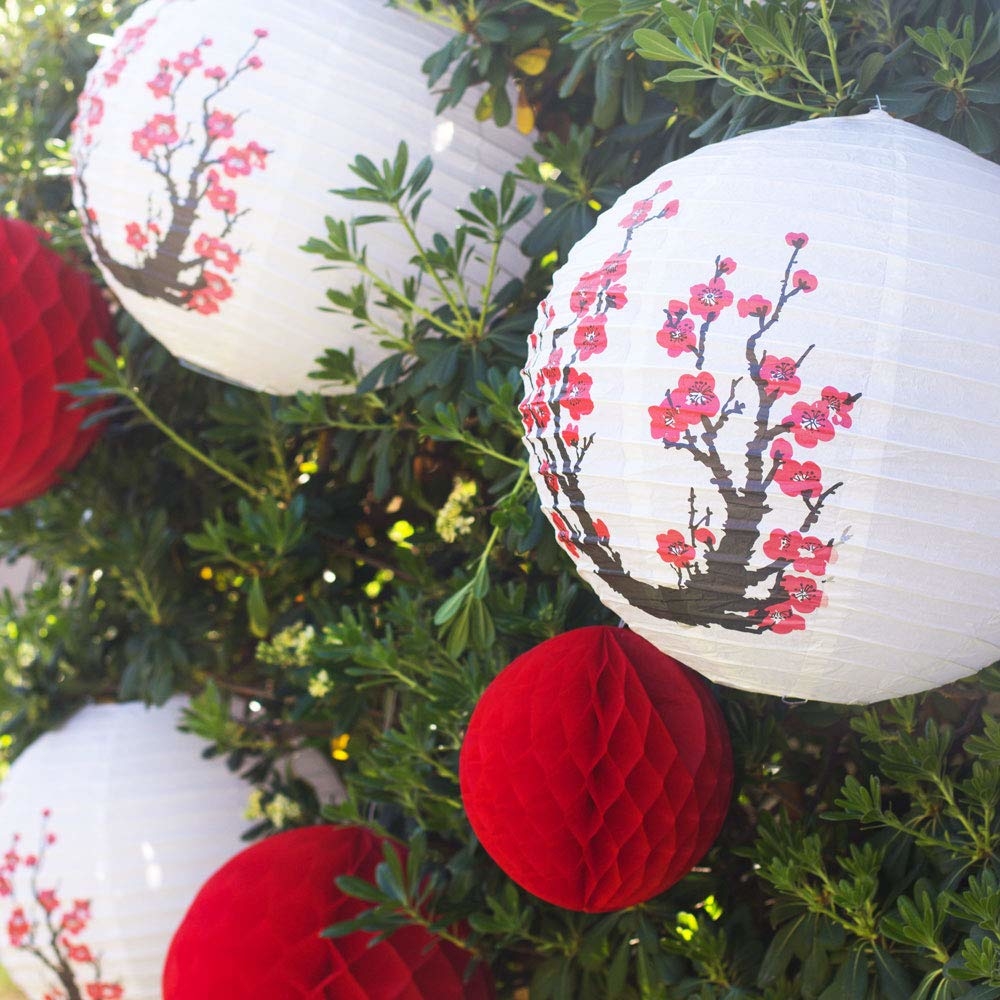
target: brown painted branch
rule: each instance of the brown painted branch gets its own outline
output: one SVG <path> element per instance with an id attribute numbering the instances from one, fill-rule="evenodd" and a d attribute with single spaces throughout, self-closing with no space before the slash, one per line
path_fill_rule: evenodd
<path id="1" fill-rule="evenodd" d="M 816 522 L 819 518 L 821 510 L 827 498 L 843 485 L 843 482 L 838 482 L 823 492 L 814 504 L 811 502 L 806 494 L 802 494 L 802 498 L 810 512 L 802 524 L 799 530 L 802 532 L 809 530 Z"/>

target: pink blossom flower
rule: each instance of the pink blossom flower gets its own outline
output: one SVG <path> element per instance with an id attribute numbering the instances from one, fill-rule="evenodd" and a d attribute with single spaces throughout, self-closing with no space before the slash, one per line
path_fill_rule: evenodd
<path id="1" fill-rule="evenodd" d="M 269 33 L 267 29 L 261 28 L 259 27 L 254 30 L 254 35 L 258 38 L 262 39 L 268 37 Z"/>
<path id="2" fill-rule="evenodd" d="M 688 422 L 694 423 L 703 416 L 713 416 L 719 411 L 720 401 L 715 392 L 715 379 L 708 371 L 696 374 L 685 374 L 680 377 L 677 390 L 671 394 L 681 410 L 692 414 Z"/>
<path id="3" fill-rule="evenodd" d="M 830 419 L 833 424 L 849 428 L 853 425 L 850 413 L 853 406 L 853 402 L 849 393 L 839 391 L 830 385 L 822 389 L 821 400 L 828 405 Z"/>
<path id="4" fill-rule="evenodd" d="M 623 277 L 627 271 L 628 259 L 631 254 L 631 250 L 623 252 L 618 252 L 610 256 L 603 264 L 598 275 L 609 281 Z"/>
<path id="5" fill-rule="evenodd" d="M 789 601 L 793 609 L 801 613 L 809 613 L 820 607 L 823 601 L 823 593 L 818 587 L 816 582 L 806 577 L 790 576 L 784 576 L 781 581 L 782 588 L 787 592 Z"/>
<path id="6" fill-rule="evenodd" d="M 252 165 L 247 150 L 230 146 L 220 158 L 221 164 L 227 177 L 232 177 L 249 175 L 252 169 Z"/>
<path id="7" fill-rule="evenodd" d="M 20 905 L 14 908 L 8 921 L 7 930 L 9 940 L 12 946 L 19 947 L 23 944 L 30 933 L 31 928 L 26 918 L 25 912 Z"/>
<path id="8" fill-rule="evenodd" d="M 208 289 L 202 288 L 191 292 L 186 303 L 187 308 L 205 315 L 216 314 L 219 310 L 218 302 Z"/>
<path id="9" fill-rule="evenodd" d="M 126 225 L 126 243 L 136 249 L 141 251 L 148 242 L 148 238 L 143 231 L 141 226 L 136 222 L 131 222 Z"/>
<path id="10" fill-rule="evenodd" d="M 206 130 L 209 136 L 213 138 L 228 138 L 233 136 L 234 132 L 233 125 L 235 120 L 235 116 L 217 110 L 213 110 L 206 121 Z"/>
<path id="11" fill-rule="evenodd" d="M 795 248 L 800 249 L 807 245 L 809 239 L 806 233 L 788 232 L 785 237 L 786 244 Z"/>
<path id="12" fill-rule="evenodd" d="M 763 360 L 760 370 L 760 377 L 766 381 L 765 389 L 766 393 L 780 396 L 784 394 L 793 395 L 799 391 L 801 382 L 797 374 L 797 366 L 795 360 L 788 357 L 779 358 L 768 353 Z"/>
<path id="13" fill-rule="evenodd" d="M 607 543 L 610 539 L 610 532 L 605 522 L 601 519 L 596 519 L 593 523 L 594 530 L 598 541 L 602 543 Z"/>
<path id="14" fill-rule="evenodd" d="M 11 895 L 13 891 L 12 883 L 4 876 L 0 874 L 0 897 L 6 897 Z"/>
<path id="15" fill-rule="evenodd" d="M 561 432 L 561 436 L 567 447 L 573 447 L 579 444 L 579 427 L 575 424 L 567 424 Z"/>
<path id="16" fill-rule="evenodd" d="M 561 364 L 563 351 L 560 347 L 551 351 L 549 358 L 545 366 L 543 366 L 540 373 L 545 381 L 552 385 L 556 384 L 562 378 L 562 369 Z"/>
<path id="17" fill-rule="evenodd" d="M 246 147 L 246 154 L 252 167 L 259 169 L 265 169 L 266 165 L 266 158 L 268 151 L 255 141 L 250 141 Z"/>
<path id="18" fill-rule="evenodd" d="M 156 114 L 146 125 L 143 131 L 154 145 L 168 145 L 176 141 L 179 137 L 176 126 L 176 115 L 168 115 Z"/>
<path id="19" fill-rule="evenodd" d="M 554 306 L 550 306 L 547 300 L 543 300 L 539 305 L 539 311 L 546 321 L 544 327 L 546 329 L 550 326 L 555 316 L 555 310 Z"/>
<path id="20" fill-rule="evenodd" d="M 240 262 L 240 254 L 233 249 L 229 244 L 217 240 L 211 253 L 210 258 L 214 265 L 231 274 Z"/>
<path id="21" fill-rule="evenodd" d="M 773 529 L 770 533 L 769 539 L 763 545 L 762 549 L 765 556 L 774 561 L 784 560 L 789 561 L 796 558 L 802 541 L 802 535 L 797 531 L 787 532 L 781 529 Z"/>
<path id="22" fill-rule="evenodd" d="M 650 433 L 654 440 L 665 440 L 676 443 L 683 432 L 687 430 L 693 418 L 693 414 L 687 411 L 682 411 L 674 404 L 671 393 L 662 402 L 659 406 L 651 406 L 647 408 L 650 419 Z"/>
<path id="23" fill-rule="evenodd" d="M 653 207 L 653 203 L 651 199 L 643 199 L 634 203 L 633 207 L 630 211 L 619 223 L 619 227 L 624 228 L 631 228 L 645 221 Z"/>
<path id="24" fill-rule="evenodd" d="M 710 320 L 718 317 L 724 308 L 732 304 L 734 294 L 726 288 L 725 281 L 721 278 L 713 278 L 706 284 L 698 284 L 690 288 L 691 295 L 689 303 L 691 313 Z"/>
<path id="25" fill-rule="evenodd" d="M 665 180 L 660 183 L 656 189 L 655 193 L 658 194 L 662 193 L 666 191 L 672 187 L 672 180 Z"/>
<path id="26" fill-rule="evenodd" d="M 822 494 L 822 471 L 816 463 L 810 462 L 800 463 L 795 461 L 787 460 L 782 463 L 776 473 L 774 479 L 785 494 L 792 497 L 808 494 L 815 498 Z"/>
<path id="27" fill-rule="evenodd" d="M 764 619 L 758 624 L 760 629 L 770 628 L 775 634 L 786 634 L 793 631 L 805 629 L 805 620 L 795 613 L 790 602 L 768 606 Z"/>
<path id="28" fill-rule="evenodd" d="M 563 388 L 558 401 L 569 413 L 572 420 L 579 421 L 583 416 L 593 412 L 594 404 L 590 397 L 590 393 L 593 381 L 591 376 L 584 372 L 577 372 L 575 368 L 570 368 Z"/>
<path id="29" fill-rule="evenodd" d="M 63 930 L 70 934 L 76 934 L 85 929 L 87 921 L 85 917 L 81 916 L 77 911 L 63 915 L 61 926 Z"/>
<path id="30" fill-rule="evenodd" d="M 37 900 L 39 904 L 45 911 L 51 913 L 60 906 L 59 902 L 54 889 L 45 889 L 38 892 L 37 896 Z"/>
<path id="31" fill-rule="evenodd" d="M 784 461 L 792 457 L 793 453 L 793 449 L 791 444 L 785 439 L 779 438 L 772 443 L 769 456 L 777 461 Z"/>
<path id="32" fill-rule="evenodd" d="M 104 103 L 102 99 L 94 95 L 90 95 L 86 98 L 85 105 L 85 116 L 87 125 L 92 126 L 96 126 L 102 121 L 104 113 Z"/>
<path id="33" fill-rule="evenodd" d="M 173 63 L 173 67 L 180 73 L 184 75 L 188 74 L 194 69 L 202 65 L 201 55 L 196 47 L 193 51 L 188 52 L 182 51 Z"/>
<path id="34" fill-rule="evenodd" d="M 794 288 L 799 289 L 806 293 L 813 291 L 818 287 L 818 279 L 808 271 L 802 269 L 795 271 L 792 277 L 792 284 Z"/>
<path id="35" fill-rule="evenodd" d="M 258 56 L 254 55 L 248 59 L 247 64 L 251 69 L 257 70 L 263 66 L 263 62 Z"/>
<path id="36" fill-rule="evenodd" d="M 203 232 L 197 237 L 193 248 L 195 253 L 201 257 L 208 258 L 211 256 L 215 248 L 219 243 L 219 239 Z"/>
<path id="37" fill-rule="evenodd" d="M 235 189 L 225 189 L 218 184 L 219 174 L 213 170 L 208 174 L 209 185 L 206 192 L 207 197 L 212 208 L 230 214 L 235 213 L 237 206 L 237 198 Z"/>
<path id="38" fill-rule="evenodd" d="M 696 341 L 693 322 L 685 317 L 677 326 L 666 322 L 657 333 L 657 343 L 666 348 L 670 357 L 677 357 L 687 351 L 695 351 Z"/>
<path id="39" fill-rule="evenodd" d="M 752 316 L 759 318 L 764 318 L 772 311 L 772 303 L 762 296 L 758 294 L 754 294 L 748 298 L 740 299 L 737 304 L 738 315 L 742 318 L 746 318 Z"/>
<path id="40" fill-rule="evenodd" d="M 608 308 L 615 309 L 622 309 L 627 303 L 626 286 L 622 284 L 613 284 L 605 290 L 605 302 Z"/>
<path id="41" fill-rule="evenodd" d="M 693 546 L 689 544 L 681 533 L 674 528 L 667 532 L 656 535 L 658 555 L 666 562 L 677 567 L 682 567 L 694 560 L 697 554 Z"/>
<path id="42" fill-rule="evenodd" d="M 211 79 L 221 80 L 225 78 L 226 74 L 225 69 L 221 66 L 215 66 L 204 69 L 204 76 Z"/>
<path id="43" fill-rule="evenodd" d="M 232 296 L 233 290 L 231 285 L 228 280 L 221 275 L 207 270 L 203 271 L 203 279 L 208 292 L 214 297 L 220 300 L 225 300 Z"/>
<path id="44" fill-rule="evenodd" d="M 94 957 L 89 948 L 86 944 L 76 944 L 67 938 L 62 938 L 61 942 L 66 952 L 67 957 L 72 961 L 81 963 L 94 961 Z"/>
<path id="45" fill-rule="evenodd" d="M 829 406 L 822 399 L 811 404 L 800 402 L 793 404 L 792 413 L 781 422 L 793 424 L 790 429 L 798 445 L 812 449 L 817 443 L 831 440 L 835 434 L 835 429 L 829 418 Z"/>
<path id="46" fill-rule="evenodd" d="M 557 511 L 553 510 L 550 514 L 553 523 L 556 529 L 556 535 L 557 539 L 566 549 L 573 558 L 579 558 L 580 553 L 573 541 L 568 525 Z"/>
<path id="47" fill-rule="evenodd" d="M 605 327 L 607 317 L 603 313 L 593 317 L 587 316 L 582 318 L 577 327 L 574 338 L 574 346 L 579 350 L 579 358 L 582 362 L 587 360 L 594 354 L 602 353 L 607 345 L 607 339 Z"/>
<path id="48" fill-rule="evenodd" d="M 716 541 L 716 537 L 712 531 L 706 527 L 700 527 L 695 530 L 694 535 L 696 541 L 709 545 L 714 546 Z"/>
<path id="49" fill-rule="evenodd" d="M 88 1000 L 121 1000 L 124 996 L 123 986 L 98 981 L 86 985 L 87 996 Z"/>
<path id="50" fill-rule="evenodd" d="M 737 263 L 732 258 L 726 257 L 721 260 L 717 265 L 717 269 L 720 274 L 730 274 L 734 273 L 737 267 Z"/>
<path id="51" fill-rule="evenodd" d="M 154 144 L 152 140 L 145 129 L 132 131 L 132 141 L 131 146 L 134 151 L 140 154 L 141 157 L 146 158 L 153 148 Z"/>
<path id="52" fill-rule="evenodd" d="M 167 97 L 170 93 L 173 82 L 173 76 L 168 72 L 161 70 L 154 78 L 146 83 L 156 98 Z"/>
<path id="53" fill-rule="evenodd" d="M 539 473 L 551 493 L 556 495 L 559 491 L 559 482 L 555 472 L 548 460 L 544 460 L 539 467 Z"/>
<path id="54" fill-rule="evenodd" d="M 679 201 L 675 199 L 667 203 L 658 214 L 658 217 L 665 219 L 671 218 L 677 215 L 679 208 Z"/>
<path id="55" fill-rule="evenodd" d="M 104 81 L 107 87 L 116 85 L 119 81 L 120 75 L 126 65 L 126 59 L 118 58 L 103 74 Z"/>
<path id="56" fill-rule="evenodd" d="M 550 420 L 551 412 L 542 390 L 538 390 L 532 397 L 528 404 L 530 415 L 538 426 L 540 430 L 544 430 Z"/>
<path id="57" fill-rule="evenodd" d="M 582 278 L 580 282 L 570 295 L 569 306 L 571 310 L 578 315 L 582 315 L 588 312 L 591 305 L 595 302 L 597 295 L 597 288 L 589 284 L 582 284 Z"/>
<path id="58" fill-rule="evenodd" d="M 793 569 L 798 573 L 807 572 L 817 576 L 822 576 L 827 570 L 828 563 L 835 560 L 835 552 L 831 545 L 825 544 L 817 536 L 807 536 L 801 542 L 793 564 Z"/>

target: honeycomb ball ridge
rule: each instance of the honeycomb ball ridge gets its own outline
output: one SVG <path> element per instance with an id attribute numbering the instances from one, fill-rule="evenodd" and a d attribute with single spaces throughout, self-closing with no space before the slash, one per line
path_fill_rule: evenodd
<path id="1" fill-rule="evenodd" d="M 686 874 L 715 840 L 728 807 L 732 783 L 731 749 L 721 712 L 699 677 L 631 631 L 591 626 L 553 638 L 517 658 L 488 686 L 472 716 L 460 756 L 460 785 L 468 818 L 483 847 L 515 882 L 542 899 L 568 909 L 599 912 L 625 908 L 662 892 Z"/>
<path id="2" fill-rule="evenodd" d="M 74 398 L 55 387 L 90 377 L 88 362 L 96 340 L 113 341 L 111 316 L 98 288 L 82 270 L 71 265 L 46 245 L 44 234 L 23 220 L 0 220 L 0 509 L 14 506 L 42 494 L 79 461 L 99 434 L 99 426 L 82 426 L 91 409 L 71 408 Z"/>
<path id="3" fill-rule="evenodd" d="M 372 946 L 373 933 L 357 932 L 335 939 L 320 938 L 320 932 L 331 924 L 355 917 L 370 905 L 339 891 L 334 879 L 347 874 L 373 882 L 376 867 L 383 859 L 383 841 L 364 828 L 328 825 L 303 828 L 282 833 L 251 846 L 222 866 L 203 886 L 173 938 L 164 968 L 163 1000 L 191 1000 L 196 997 L 238 998 L 245 1000 L 490 1000 L 495 996 L 487 969 L 479 965 L 466 980 L 471 955 L 417 926 L 407 926 Z"/>

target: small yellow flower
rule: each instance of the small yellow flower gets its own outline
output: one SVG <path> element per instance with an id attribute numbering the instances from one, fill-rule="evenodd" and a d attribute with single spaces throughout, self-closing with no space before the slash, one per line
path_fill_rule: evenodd
<path id="1" fill-rule="evenodd" d="M 215 574 L 210 566 L 206 566 L 201 569 L 199 574 L 201 579 L 206 580 L 211 580 Z"/>
<path id="2" fill-rule="evenodd" d="M 471 516 L 466 516 L 467 511 L 472 507 L 477 490 L 477 483 L 456 477 L 453 488 L 443 507 L 439 511 L 436 518 L 435 528 L 442 540 L 448 543 L 454 542 L 458 536 L 470 534 L 475 519 Z"/>
<path id="3" fill-rule="evenodd" d="M 264 818 L 264 812 L 262 806 L 263 791 L 260 789 L 254 789 L 249 795 L 246 807 L 243 814 L 243 818 L 247 820 L 255 820 Z"/>
<path id="4" fill-rule="evenodd" d="M 264 808 L 265 815 L 275 827 L 280 828 L 286 825 L 287 821 L 299 819 L 302 813 L 300 805 L 288 797 L 282 794 L 277 794 Z"/>
<path id="5" fill-rule="evenodd" d="M 333 688 L 333 680 L 324 668 L 311 677 L 308 683 L 308 692 L 313 698 L 320 699 L 326 696 Z"/>
<path id="6" fill-rule="evenodd" d="M 331 739 L 330 744 L 330 750 L 332 758 L 339 761 L 345 761 L 349 759 L 349 754 L 346 748 L 351 738 L 349 733 L 345 733 Z"/>

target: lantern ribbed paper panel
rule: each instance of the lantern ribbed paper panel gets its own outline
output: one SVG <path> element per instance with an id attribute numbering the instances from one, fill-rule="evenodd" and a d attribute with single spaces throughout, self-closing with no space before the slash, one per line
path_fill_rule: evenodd
<path id="1" fill-rule="evenodd" d="M 605 604 L 648 640 L 720 683 L 749 690 L 839 702 L 868 702 L 934 687 L 983 668 L 1000 653 L 1000 168 L 942 137 L 876 111 L 860 117 L 823 119 L 729 139 L 663 167 L 622 197 L 575 248 L 558 274 L 532 333 L 521 409 L 535 482 L 559 540 Z"/>
<path id="2" fill-rule="evenodd" d="M 597 912 L 626 908 L 658 894 L 683 877 L 713 843 L 728 809 L 732 778 L 731 751 L 722 713 L 698 676 L 633 633 L 606 627 L 587 627 L 552 638 L 517 658 L 488 686 L 473 713 L 460 755 L 460 787 L 468 818 L 483 847 L 513 880 L 544 900 L 570 909 Z"/>
<path id="3" fill-rule="evenodd" d="M 89 411 L 72 407 L 73 397 L 56 389 L 57 385 L 79 381 L 92 375 L 87 363 L 96 340 L 112 340 L 111 317 L 100 291 L 85 272 L 67 262 L 49 247 L 42 232 L 24 221 L 0 219 L 0 508 L 13 506 L 40 495 L 80 460 L 100 432 L 98 426 L 80 427 Z"/>
<path id="4" fill-rule="evenodd" d="M 347 166 L 359 155 L 392 160 L 401 139 L 409 145 L 411 167 L 428 154 L 436 164 L 417 228 L 422 238 L 453 232 L 472 189 L 498 186 L 504 172 L 531 150 L 528 137 L 474 120 L 475 95 L 437 117 L 420 65 L 452 36 L 449 32 L 375 0 L 319 0 L 306 6 L 286 0 L 153 0 L 140 6 L 116 34 L 89 75 L 74 128 L 75 199 L 93 255 L 122 304 L 178 357 L 227 379 L 274 392 L 314 391 L 320 384 L 306 377 L 325 348 L 354 349 L 362 369 L 386 356 L 375 335 L 355 329 L 355 319 L 321 311 L 328 287 L 346 291 L 361 279 L 352 268 L 316 271 L 322 260 L 299 249 L 312 237 L 325 236 L 324 215 L 342 219 L 369 214 L 371 207 L 334 196 L 328 190 L 362 184 Z M 361 228 L 370 267 L 399 283 L 415 250 L 401 227 L 386 223 Z M 527 269 L 514 234 L 501 254 L 499 267 L 509 277 Z M 485 277 L 485 264 L 475 262 L 469 272 L 474 285 Z M 429 293 L 420 302 L 437 306 Z"/>
<path id="5" fill-rule="evenodd" d="M 248 786 L 219 759 L 208 761 L 200 756 L 206 744 L 196 736 L 176 730 L 184 700 L 176 697 L 161 708 L 148 709 L 137 703 L 85 707 L 61 728 L 43 735 L 17 759 L 0 787 L 0 842 L 6 851 L 14 834 L 21 834 L 15 851 L 22 858 L 12 879 L 13 894 L 0 893 L 0 912 L 9 931 L 0 941 L 0 962 L 29 997 L 42 997 L 51 985 L 58 985 L 38 959 L 11 944 L 10 921 L 17 925 L 15 907 L 22 907 L 25 922 L 37 921 L 36 944 L 49 954 L 49 936 L 43 922 L 50 907 L 57 927 L 62 926 L 61 951 L 76 976 L 82 996 L 103 995 L 84 991 L 95 979 L 93 965 L 68 950 L 85 946 L 101 963 L 101 981 L 123 986 L 125 1000 L 160 1000 L 160 978 L 170 939 L 205 878 L 240 848 Z M 25 863 L 26 856 L 39 851 L 39 834 L 54 836 L 35 869 Z M 40 900 L 31 901 L 30 874 L 36 870 Z M 107 997 L 118 996 L 109 984 Z"/>
<path id="6" fill-rule="evenodd" d="M 350 919 L 369 908 L 369 904 L 340 892 L 333 880 L 346 874 L 372 882 L 377 865 L 384 860 L 381 840 L 369 831 L 358 827 L 316 826 L 284 832 L 247 848 L 220 868 L 203 886 L 174 937 L 164 971 L 163 1000 L 239 997 L 243 1000 L 462 1000 L 491 1000 L 494 993 L 487 969 L 481 966 L 465 981 L 470 954 L 416 926 L 406 926 L 374 945 L 372 933 L 359 932 L 333 939 L 319 936 L 332 923 Z"/>

